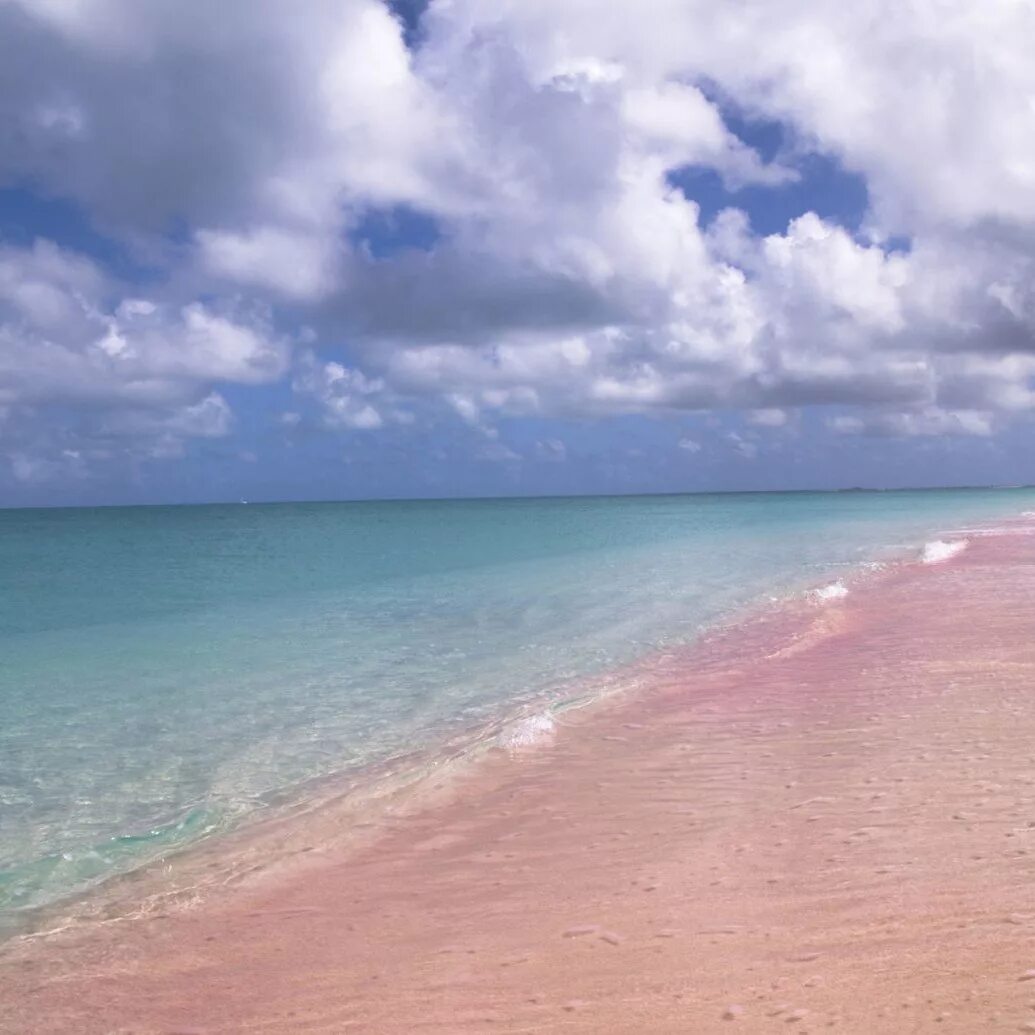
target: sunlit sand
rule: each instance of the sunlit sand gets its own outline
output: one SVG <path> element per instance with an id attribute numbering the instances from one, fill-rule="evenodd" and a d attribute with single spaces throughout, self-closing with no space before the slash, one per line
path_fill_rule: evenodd
<path id="1" fill-rule="evenodd" d="M 965 550 L 935 548 L 913 562 L 890 566 L 714 634 L 692 650 L 653 660 L 644 690 L 528 727 L 411 802 L 373 813 L 363 841 L 336 841 L 334 810 L 278 833 L 278 864 L 169 900 L 169 908 L 12 943 L 4 953 L 2 1030 L 13 1032 L 603 1032 L 700 1033 L 732 1031 L 966 1032 L 1035 1030 L 1035 540 L 1021 523 L 971 538 Z"/>

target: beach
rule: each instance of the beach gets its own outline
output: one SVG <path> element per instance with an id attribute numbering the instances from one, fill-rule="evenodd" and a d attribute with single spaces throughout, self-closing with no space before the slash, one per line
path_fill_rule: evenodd
<path id="1" fill-rule="evenodd" d="M 816 586 L 837 597 L 839 578 L 885 560 L 913 556 L 945 532 L 1035 507 L 1035 493 L 1023 490 L 950 490 L 858 493 L 793 493 L 125 508 L 0 511 L 0 573 L 9 591 L 0 595 L 0 704 L 0 938 L 35 927 L 34 915 L 110 887 L 111 882 L 292 809 L 308 810 L 326 797 L 377 794 L 521 732 L 521 721 L 548 722 L 560 711 L 653 683 L 658 660 L 750 612 L 808 596 Z"/>
<path id="2" fill-rule="evenodd" d="M 522 743 L 498 748 L 426 785 L 424 795 L 374 810 L 361 840 L 336 842 L 334 807 L 278 831 L 276 865 L 240 867 L 227 882 L 153 899 L 149 909 L 6 944 L 2 956 L 5 1032 L 680 1032 L 746 1031 L 955 1032 L 1035 1030 L 1035 905 L 1029 888 L 1035 859 L 1035 640 L 1035 541 L 1030 520 L 1016 520 L 967 536 L 967 548 L 888 566 L 844 583 L 846 590 L 754 615 L 652 661 L 651 679 L 634 692 L 563 714 Z"/>
<path id="3" fill-rule="evenodd" d="M 858 3 L 539 0 L 0 0 L 0 1035 L 618 1035 L 1035 1033 L 1035 61 L 1035 0 L 862 0 Z"/>

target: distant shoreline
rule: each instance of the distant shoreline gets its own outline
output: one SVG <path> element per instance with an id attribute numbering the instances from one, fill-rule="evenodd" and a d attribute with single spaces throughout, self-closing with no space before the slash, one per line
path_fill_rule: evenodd
<path id="1" fill-rule="evenodd" d="M 238 499 L 156 502 L 67 504 L 13 506 L 0 502 L 0 511 L 49 511 L 99 509 L 134 509 L 168 507 L 214 507 L 304 505 L 380 504 L 389 503 L 459 503 L 601 499 L 777 495 L 804 495 L 872 493 L 911 493 L 984 491 L 1005 492 L 1035 489 L 1035 483 L 1003 485 L 951 485 L 870 487 L 858 486 L 823 488 L 695 490 L 665 492 L 502 495 L 479 496 L 367 497 L 332 499 Z"/>

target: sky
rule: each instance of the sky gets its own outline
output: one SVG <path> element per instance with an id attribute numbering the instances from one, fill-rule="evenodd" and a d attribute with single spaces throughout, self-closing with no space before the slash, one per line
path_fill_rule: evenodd
<path id="1" fill-rule="evenodd" d="M 596 0 L 220 0 L 0 0 L 0 506 L 251 500 L 697 491 L 1034 483 L 1035 306 L 1035 7 L 1019 0 L 648 0 L 603 6 Z"/>

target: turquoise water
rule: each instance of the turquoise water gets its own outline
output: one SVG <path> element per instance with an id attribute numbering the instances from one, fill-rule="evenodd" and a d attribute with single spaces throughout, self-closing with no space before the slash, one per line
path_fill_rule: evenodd
<path id="1" fill-rule="evenodd" d="M 0 511 L 0 916 L 54 901 L 214 831 L 225 829 L 316 777 L 357 771 L 556 697 L 660 646 L 691 641 L 703 627 L 754 601 L 823 580 L 887 547 L 917 548 L 938 532 L 973 520 L 1017 513 L 1035 504 L 1030 490 L 818 493 Z"/>

